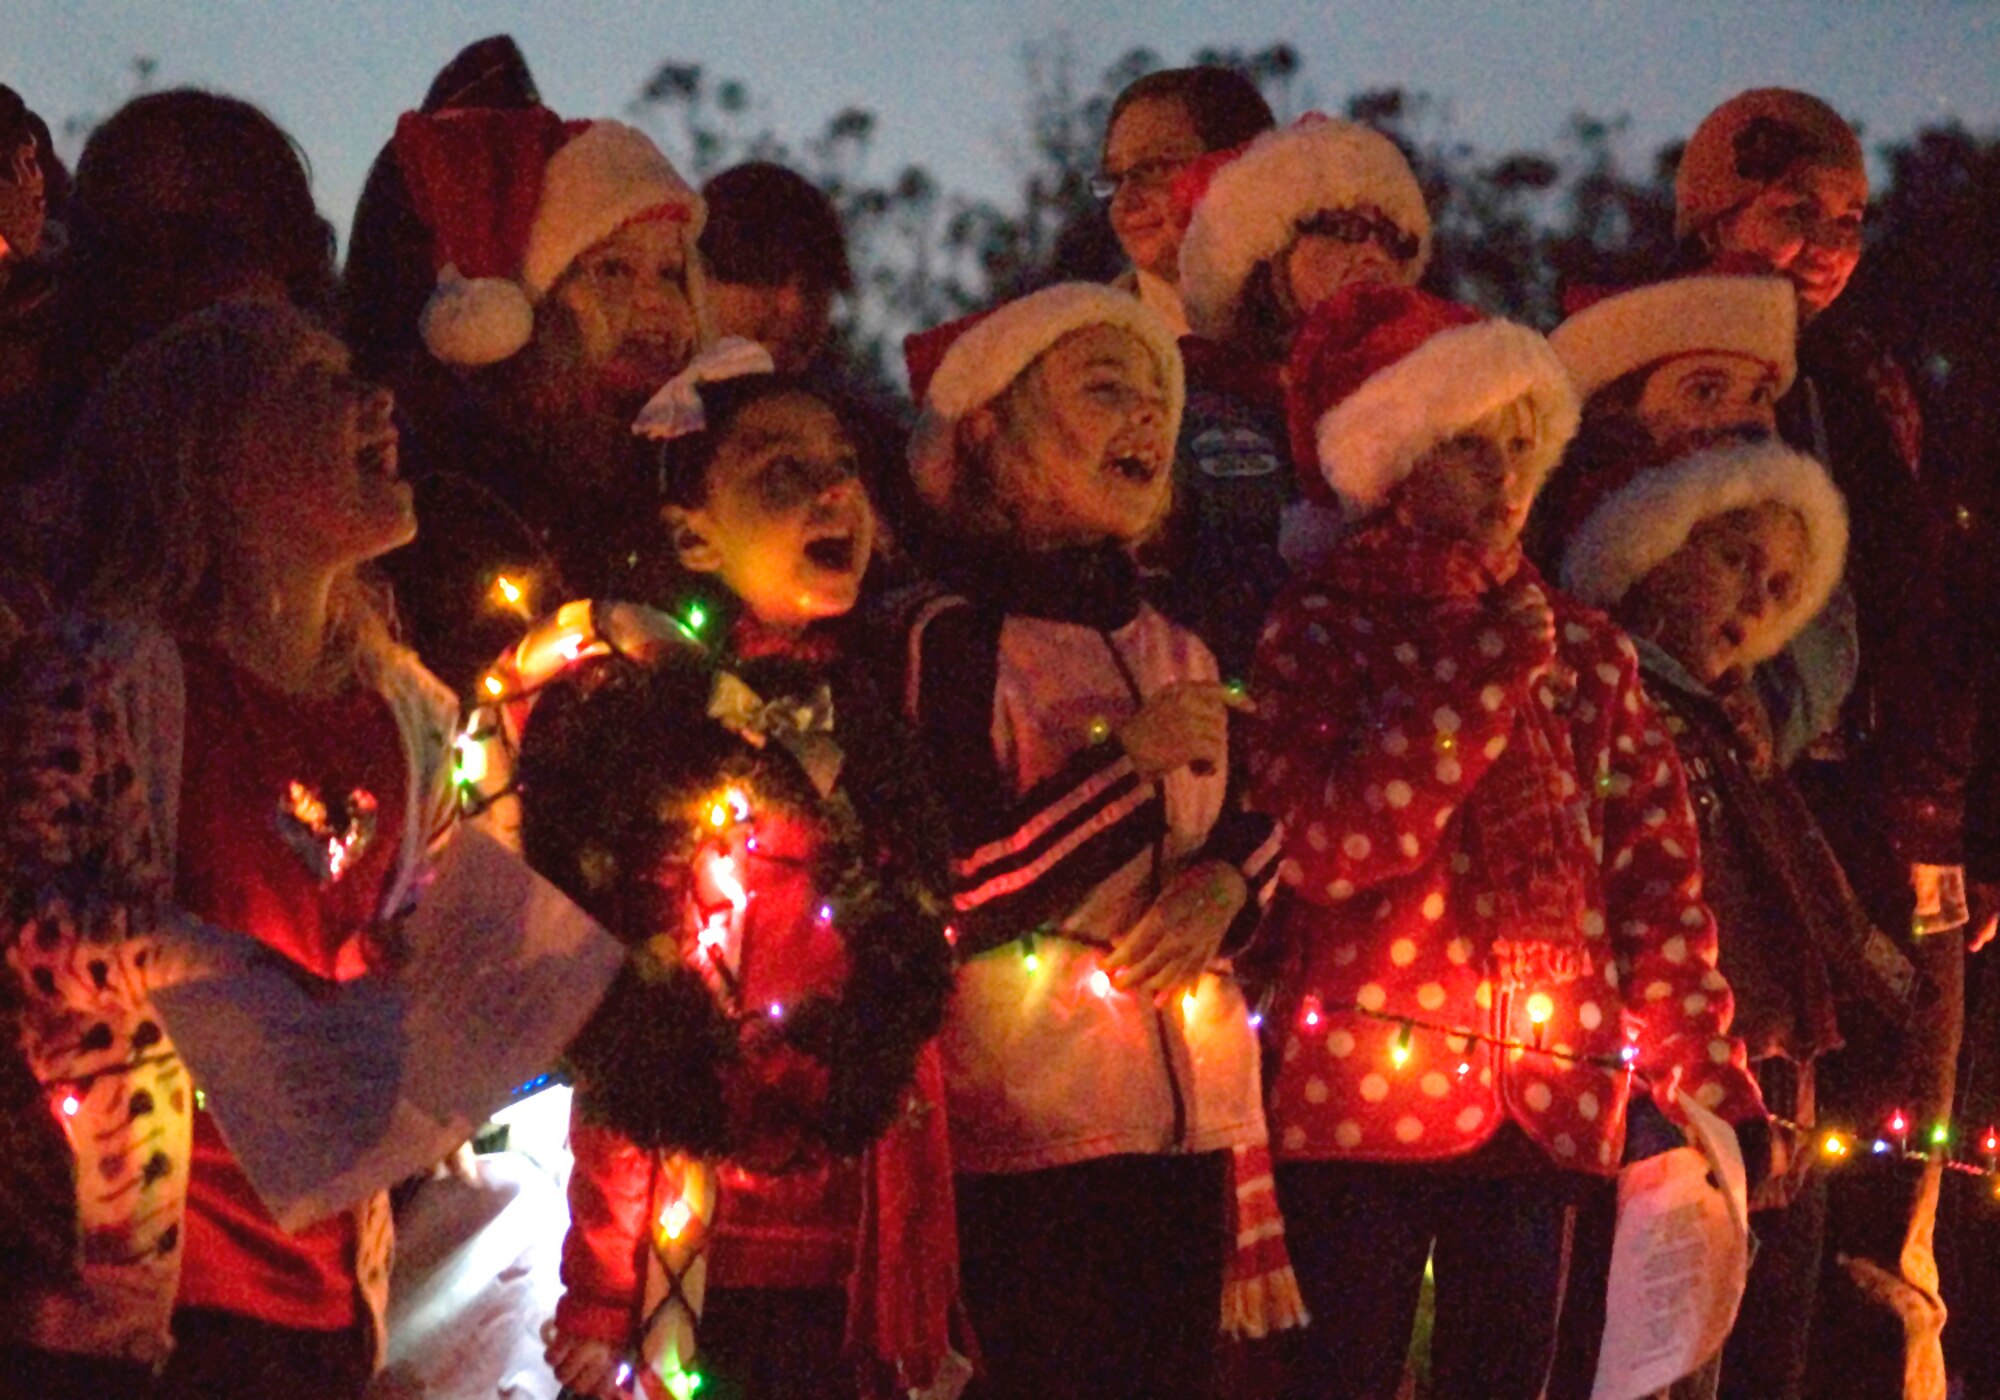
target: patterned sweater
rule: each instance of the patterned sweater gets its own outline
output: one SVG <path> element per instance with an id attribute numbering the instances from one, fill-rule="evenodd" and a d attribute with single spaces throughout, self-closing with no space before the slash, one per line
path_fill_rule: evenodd
<path id="1" fill-rule="evenodd" d="M 1291 958 L 1280 1010 L 1289 1019 L 1271 1109 L 1279 1156 L 1425 1162 L 1473 1153 L 1511 1119 L 1558 1165 L 1608 1175 L 1620 1164 L 1631 1076 L 1614 1068 L 1629 1043 L 1665 1110 L 1678 1088 L 1732 1121 L 1762 1114 L 1741 1044 L 1728 1033 L 1732 996 L 1717 968 L 1716 925 L 1702 899 L 1695 824 L 1675 750 L 1642 691 L 1634 648 L 1605 618 L 1549 590 L 1525 562 L 1504 584 L 1487 576 L 1483 595 L 1436 600 L 1341 591 L 1327 578 L 1301 579 L 1280 600 L 1262 639 L 1253 693 L 1262 709 L 1251 745 L 1255 800 L 1282 820 L 1289 834 L 1281 874 L 1297 895 L 1283 931 Z M 1558 715 L 1554 795 L 1580 829 L 1589 857 L 1575 933 L 1588 970 L 1577 979 L 1527 987 L 1494 974 L 1492 896 L 1464 807 L 1529 717 L 1529 706 Z M 1544 590 L 1557 622 L 1555 662 L 1508 609 L 1527 590 Z M 1449 1033 L 1456 1028 L 1531 1048 L 1509 1049 Z"/>
<path id="2" fill-rule="evenodd" d="M 178 1288 L 194 1097 L 188 1075 L 152 1008 L 149 988 L 163 978 L 158 931 L 171 923 L 185 698 L 179 647 L 163 631 L 127 624 L 79 620 L 25 653 L 0 726 L 11 780 L 0 808 L 0 874 L 6 893 L 0 941 L 12 988 L 0 998 L 0 1050 L 39 1084 L 43 1119 L 13 1125 L 0 1200 L 33 1198 L 40 1207 L 68 1212 L 71 1255 L 15 1288 L 0 1311 L 6 1341 L 157 1366 L 171 1350 L 170 1319 Z M 407 906 L 430 851 L 450 827 L 449 757 L 455 706 L 406 652 L 364 654 L 364 675 L 388 700 L 403 736 L 409 781 L 403 845 L 380 906 L 387 913 Z M 357 1206 L 357 1275 L 375 1321 L 379 1357 L 392 1237 L 386 1194 Z M 49 1183 L 68 1175 L 69 1201 L 52 1200 Z"/>

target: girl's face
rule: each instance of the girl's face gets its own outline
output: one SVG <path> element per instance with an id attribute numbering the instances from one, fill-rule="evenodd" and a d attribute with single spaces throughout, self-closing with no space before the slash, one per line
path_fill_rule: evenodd
<path id="1" fill-rule="evenodd" d="M 1169 401 L 1162 370 L 1146 346 L 1128 331 L 1097 324 L 1066 335 L 1030 365 L 1000 399 L 968 416 L 965 428 L 973 453 L 983 455 L 996 501 L 1022 542 L 1033 550 L 1143 538 L 1164 515 L 1170 494 L 1173 447 L 1168 427 Z"/>
<path id="2" fill-rule="evenodd" d="M 1794 284 L 1802 323 L 1825 310 L 1842 294 L 1860 261 L 1867 190 L 1865 175 L 1856 171 L 1814 166 L 1767 188 L 1749 203 L 1718 222 L 1712 232 L 1713 271 L 1783 275 Z"/>
<path id="3" fill-rule="evenodd" d="M 256 399 L 239 430 L 235 451 L 227 456 L 220 485 L 238 541 L 246 551 L 267 554 L 275 550 L 307 567 L 340 569 L 373 558 L 409 542 L 417 532 L 411 490 L 398 471 L 398 438 L 391 391 L 352 374 L 347 349 L 330 336 L 316 333 L 304 338 L 294 357 Z"/>
<path id="4" fill-rule="evenodd" d="M 1746 356 L 1705 352 L 1674 357 L 1653 369 L 1646 379 L 1636 406 L 1636 415 L 1666 460 L 1692 452 L 1737 442 L 1766 440 L 1776 435 L 1777 372 L 1765 363 Z"/>
<path id="5" fill-rule="evenodd" d="M 738 413 L 712 457 L 705 476 L 707 499 L 698 508 L 668 507 L 666 514 L 682 564 L 694 572 L 714 573 L 764 624 L 789 631 L 850 611 L 857 602 L 875 539 L 875 517 L 860 477 L 857 450 L 836 414 L 822 400 L 804 392 L 789 392 L 756 401 Z"/>
<path id="6" fill-rule="evenodd" d="M 698 324 L 689 290 L 687 256 L 680 223 L 666 219 L 643 219 L 624 225 L 582 253 L 551 290 L 536 318 L 536 339 L 555 343 L 547 347 L 575 358 L 614 399 L 644 399 L 684 368 L 696 345 Z"/>
<path id="7" fill-rule="evenodd" d="M 1393 516 L 1404 528 L 1441 539 L 1464 542 L 1489 551 L 1502 551 L 1517 542 L 1542 479 L 1541 434 L 1531 403 L 1522 398 L 1500 408 L 1461 433 L 1426 452 L 1390 497 Z"/>
<path id="8" fill-rule="evenodd" d="M 1136 100 L 1122 111 L 1106 136 L 1103 158 L 1103 177 L 1117 182 L 1109 203 L 1109 220 L 1121 247 L 1134 266 L 1171 283 L 1178 281 L 1178 260 L 1183 231 L 1173 214 L 1170 192 L 1174 177 L 1207 152 L 1192 118 L 1182 103 L 1169 97 Z"/>
<path id="9" fill-rule="evenodd" d="M 1704 683 L 1712 683 L 1753 656 L 1767 653 L 1770 640 L 1786 625 L 1799 604 L 1802 582 L 1811 558 L 1806 526 L 1797 512 L 1777 502 L 1769 501 L 1704 520 L 1679 549 L 1636 584 L 1620 611 L 1634 632 L 1651 639 Z"/>
<path id="10" fill-rule="evenodd" d="M 1281 257 L 1275 284 L 1286 313 L 1295 322 L 1347 285 L 1358 283 L 1407 286 L 1415 284 L 1420 240 L 1400 229 L 1372 204 L 1347 209 L 1323 210 L 1299 222 L 1297 238 Z"/>

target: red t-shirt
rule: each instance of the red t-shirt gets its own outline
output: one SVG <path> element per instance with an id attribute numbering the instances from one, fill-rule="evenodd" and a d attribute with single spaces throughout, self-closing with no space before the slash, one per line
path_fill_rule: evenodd
<path id="1" fill-rule="evenodd" d="M 212 925 L 247 932 L 322 979 L 347 980 L 367 970 L 361 937 L 372 923 L 398 853 L 406 800 L 406 764 L 396 720 L 382 697 L 361 686 L 329 699 L 305 700 L 283 695 L 213 652 L 189 647 L 186 657 L 186 717 L 176 896 L 181 907 Z M 344 1214 L 287 1235 L 262 1205 L 208 1113 L 195 1115 L 178 1305 L 217 1308 L 287 1327 L 334 1330 L 354 1325 L 358 1315 L 353 1219 Z M 335 863 L 329 843 L 348 830 L 357 792 L 374 798 L 373 835 L 346 843 Z M 331 863 L 343 865 L 337 879 L 324 878 Z"/>

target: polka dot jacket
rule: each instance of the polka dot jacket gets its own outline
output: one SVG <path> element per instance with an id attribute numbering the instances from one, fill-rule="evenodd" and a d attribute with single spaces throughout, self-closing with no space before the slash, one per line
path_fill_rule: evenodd
<path id="1" fill-rule="evenodd" d="M 157 932 L 171 915 L 184 701 L 179 647 L 157 630 L 78 623 L 27 653 L 0 717 L 8 782 L 0 809 L 0 951 L 7 985 L 0 993 L 0 1047 L 38 1086 L 41 1113 L 10 1124 L 0 1200 L 21 1200 L 27 1182 L 38 1205 L 67 1218 L 47 1233 L 71 1241 L 71 1258 L 55 1261 L 51 1279 L 11 1280 L 3 1341 L 154 1365 L 165 1361 L 176 1294 L 195 1098 L 193 1085 L 154 1009 L 148 989 L 173 975 Z M 363 658 L 403 731 L 411 778 L 405 844 L 384 910 L 407 903 L 428 846 L 450 821 L 449 754 L 456 706 L 413 660 L 399 651 Z M 386 1194 L 356 1206 L 357 1276 L 380 1343 L 393 1236 Z M 70 1200 L 53 1199 L 46 1183 L 64 1177 Z"/>
<path id="2" fill-rule="evenodd" d="M 1295 583 L 1278 602 L 1261 640 L 1253 692 L 1262 710 L 1251 746 L 1255 799 L 1288 830 L 1282 877 L 1294 892 L 1283 932 L 1289 967 L 1273 1010 L 1282 1059 L 1272 1098 L 1273 1147 L 1281 1158 L 1423 1161 L 1466 1155 L 1513 1119 L 1558 1165 L 1608 1175 L 1620 1165 L 1630 1075 L 1611 1067 L 1627 1052 L 1670 1114 L 1677 1088 L 1734 1122 L 1763 1112 L 1739 1042 L 1728 1034 L 1732 996 L 1717 968 L 1716 927 L 1702 899 L 1696 831 L 1677 754 L 1642 690 L 1633 646 L 1606 618 L 1547 588 L 1525 563 L 1510 583 L 1479 596 L 1437 600 L 1345 592 L 1324 580 Z M 1463 808 L 1531 706 L 1557 713 L 1558 797 L 1582 829 L 1590 855 L 1580 933 L 1590 966 L 1579 979 L 1541 989 L 1501 981 L 1491 967 L 1490 898 Z M 1544 591 L 1556 619 L 1556 657 L 1499 598 L 1531 588 Z M 1449 1032 L 1455 1029 L 1545 1049 L 1506 1049 Z"/>

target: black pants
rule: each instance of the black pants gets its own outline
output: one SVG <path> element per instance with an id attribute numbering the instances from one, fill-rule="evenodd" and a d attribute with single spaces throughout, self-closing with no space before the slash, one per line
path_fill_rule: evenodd
<path id="1" fill-rule="evenodd" d="M 254 1400 L 360 1400 L 371 1379 L 373 1358 L 362 1328 L 319 1331 L 286 1328 L 214 1309 L 181 1309 L 172 1318 L 176 1346 L 165 1372 L 156 1379 L 144 1368 L 79 1356 L 12 1347 L 0 1354 L 0 1400 Z"/>
<path id="2" fill-rule="evenodd" d="M 842 1289 L 721 1289 L 712 1290 L 705 1299 L 699 1328 L 703 1400 L 788 1400 L 805 1396 L 815 1400 L 845 1400 L 858 1394 L 855 1369 L 843 1351 L 848 1298 Z"/>
<path id="3" fill-rule="evenodd" d="M 1296 1348 L 1287 1394 L 1295 1400 L 1391 1400 L 1400 1388 L 1427 1261 L 1434 1259 L 1436 1314 L 1431 1353 L 1433 1400 L 1537 1400 L 1547 1383 L 1567 1275 L 1576 1183 L 1561 1172 L 1494 1178 L 1404 1166 L 1316 1162 L 1279 1165 L 1277 1181 L 1293 1263 L 1312 1322 Z"/>
<path id="4" fill-rule="evenodd" d="M 988 1373 L 967 1396 L 983 1400 L 1206 1400 L 1215 1394 L 1222 1277 L 1226 1258 L 1226 1153 L 1191 1156 L 1118 1156 L 1038 1172 L 961 1175 L 957 1182 L 963 1292 Z"/>

